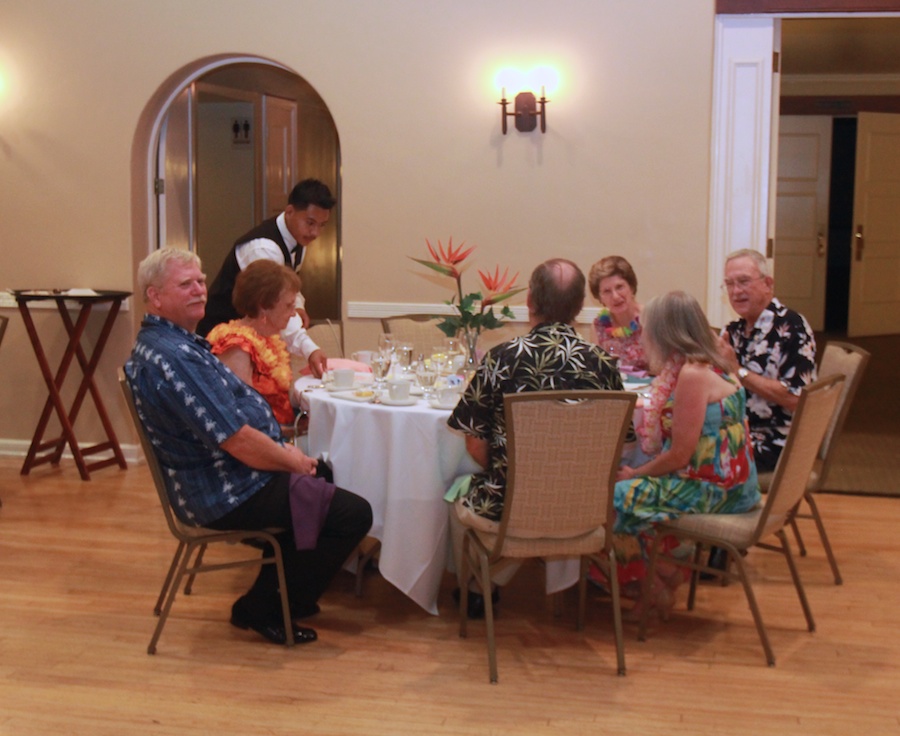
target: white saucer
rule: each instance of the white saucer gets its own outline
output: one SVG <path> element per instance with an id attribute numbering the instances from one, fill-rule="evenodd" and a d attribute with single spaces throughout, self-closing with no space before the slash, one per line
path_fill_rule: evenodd
<path id="1" fill-rule="evenodd" d="M 446 403 L 442 403 L 437 399 L 429 399 L 429 404 L 432 408 L 440 410 L 445 410 L 449 411 L 454 409 L 459 401 L 457 400 L 452 402 Z"/>
<path id="2" fill-rule="evenodd" d="M 332 392 L 342 392 L 353 391 L 368 386 L 372 385 L 357 381 L 356 381 L 349 387 L 337 387 L 332 383 L 326 383 L 324 386 L 327 391 Z"/>
<path id="3" fill-rule="evenodd" d="M 388 406 L 411 406 L 418 403 L 419 399 L 413 396 L 411 396 L 405 399 L 396 400 L 392 399 L 385 393 L 380 399 L 381 403 Z"/>

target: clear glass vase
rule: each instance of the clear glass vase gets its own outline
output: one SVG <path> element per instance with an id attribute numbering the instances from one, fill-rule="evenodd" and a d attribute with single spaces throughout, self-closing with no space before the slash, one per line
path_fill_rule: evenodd
<path id="1" fill-rule="evenodd" d="M 471 329 L 465 331 L 463 335 L 466 351 L 466 359 L 464 365 L 464 372 L 468 377 L 476 368 L 478 363 L 477 352 L 477 342 L 479 334 L 477 330 Z"/>

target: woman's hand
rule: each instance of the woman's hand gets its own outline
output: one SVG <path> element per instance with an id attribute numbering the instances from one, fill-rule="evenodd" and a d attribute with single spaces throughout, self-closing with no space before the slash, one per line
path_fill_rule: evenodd
<path id="1" fill-rule="evenodd" d="M 636 473 L 635 469 L 626 465 L 622 465 L 618 470 L 616 476 L 616 481 L 629 480 L 635 477 Z"/>

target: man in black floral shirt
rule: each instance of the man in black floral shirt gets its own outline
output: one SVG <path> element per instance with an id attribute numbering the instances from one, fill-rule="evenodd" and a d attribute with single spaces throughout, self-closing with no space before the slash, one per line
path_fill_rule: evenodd
<path id="1" fill-rule="evenodd" d="M 773 281 L 765 257 L 757 251 L 744 249 L 730 254 L 726 260 L 724 284 L 732 307 L 741 318 L 726 325 L 721 343 L 723 357 L 730 361 L 748 394 L 747 408 L 752 441 L 758 470 L 764 472 L 773 470 L 784 446 L 801 389 L 816 379 L 816 348 L 813 332 L 803 316 L 781 304 L 774 296 Z"/>
<path id="2" fill-rule="evenodd" d="M 585 293 L 585 277 L 576 264 L 564 259 L 552 259 L 538 266 L 531 275 L 527 300 L 531 329 L 529 333 L 496 346 L 486 354 L 464 394 L 448 421 L 449 427 L 465 432 L 467 451 L 484 470 L 471 476 L 466 495 L 459 499 L 451 511 L 451 522 L 456 560 L 461 553 L 462 525 L 495 531 L 502 513 L 507 471 L 506 436 L 503 397 L 506 393 L 547 390 L 606 389 L 623 390 L 623 385 L 614 360 L 596 345 L 586 342 L 572 326 L 583 305 Z M 511 564 L 503 571 L 497 570 L 493 578 L 495 583 L 503 584 L 511 578 L 517 566 Z M 474 614 L 472 602 L 479 606 L 478 597 L 470 597 L 470 615 Z"/>

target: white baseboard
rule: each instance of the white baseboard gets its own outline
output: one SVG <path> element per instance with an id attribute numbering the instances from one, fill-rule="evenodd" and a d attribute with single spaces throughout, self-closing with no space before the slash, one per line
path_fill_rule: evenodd
<path id="1" fill-rule="evenodd" d="M 25 457 L 31 444 L 31 440 L 22 440 L 4 439 L 0 438 L 0 457 Z M 136 444 L 121 444 L 120 447 L 126 462 L 130 465 L 143 463 L 143 454 L 140 450 L 140 446 Z M 63 459 L 73 460 L 71 452 L 68 448 L 63 454 Z M 91 458 L 87 460 L 90 462 Z"/>

